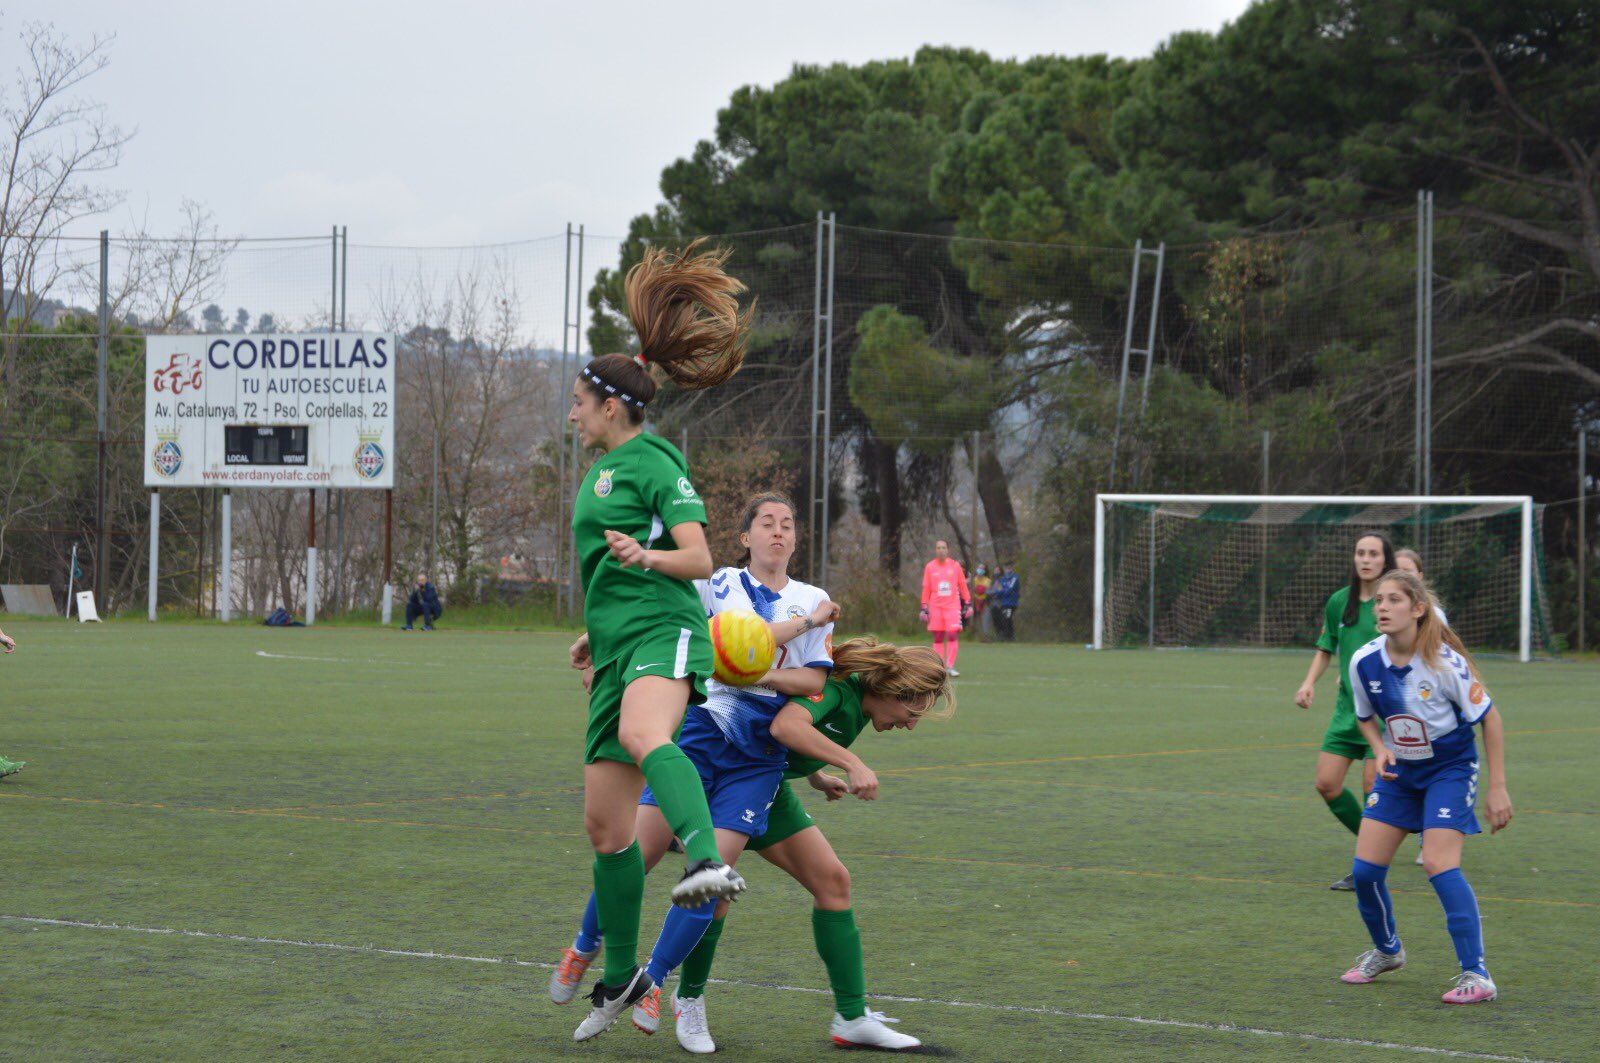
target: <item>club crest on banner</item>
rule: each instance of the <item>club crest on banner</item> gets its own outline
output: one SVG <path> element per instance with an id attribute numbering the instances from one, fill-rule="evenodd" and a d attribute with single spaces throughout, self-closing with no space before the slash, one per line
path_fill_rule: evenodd
<path id="1" fill-rule="evenodd" d="M 174 477 L 182 465 L 183 455 L 177 441 L 178 433 L 174 431 L 159 431 L 157 434 L 158 442 L 152 453 L 153 467 L 158 474 L 168 478 Z"/>
<path id="2" fill-rule="evenodd" d="M 382 473 L 385 465 L 385 454 L 379 443 L 382 435 L 362 433 L 359 437 L 360 441 L 354 455 L 354 467 L 357 473 L 367 480 L 377 479 Z"/>

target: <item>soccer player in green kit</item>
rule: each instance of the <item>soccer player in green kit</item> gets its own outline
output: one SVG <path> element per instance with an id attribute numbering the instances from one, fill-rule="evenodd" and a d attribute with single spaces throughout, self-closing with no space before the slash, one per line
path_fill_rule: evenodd
<path id="1" fill-rule="evenodd" d="M 1302 709 L 1310 709 L 1315 693 L 1315 685 L 1337 653 L 1340 677 L 1334 711 L 1324 735 L 1316 767 L 1315 786 L 1335 817 L 1353 834 L 1360 831 L 1363 802 L 1344 785 L 1351 763 L 1363 760 L 1363 793 L 1370 792 L 1373 785 L 1372 751 L 1355 719 L 1353 696 L 1348 686 L 1349 664 L 1355 652 L 1378 635 L 1372 602 L 1380 577 L 1396 567 L 1396 555 L 1390 539 L 1378 532 L 1367 532 L 1355 543 L 1352 574 L 1348 586 L 1333 592 L 1325 606 L 1324 621 L 1310 668 L 1293 701 Z M 1354 891 L 1354 879 L 1349 874 L 1330 885 L 1333 890 Z"/>
<path id="2" fill-rule="evenodd" d="M 628 313 L 640 343 L 639 355 L 607 354 L 589 361 L 573 385 L 570 416 L 583 446 L 601 451 L 578 492 L 572 521 L 585 593 L 585 633 L 569 651 L 575 668 L 593 667 L 585 757 L 585 828 L 595 852 L 593 880 L 605 951 L 605 972 L 591 995 L 592 1010 L 573 1035 L 583 1041 L 609 1028 L 623 1011 L 651 990 L 650 976 L 635 964 L 646 869 L 635 836 L 635 810 L 646 780 L 686 853 L 689 868 L 671 893 L 674 905 L 694 906 L 743 891 L 744 881 L 721 861 L 699 772 L 673 740 L 690 701 L 703 702 L 713 659 L 704 609 L 692 580 L 711 577 L 714 568 L 704 533 L 706 514 L 683 457 L 671 444 L 643 431 L 644 409 L 658 389 L 649 367 L 658 365 L 680 388 L 711 388 L 729 379 L 741 366 L 751 317 L 739 310 L 737 296 L 745 287 L 722 270 L 728 252 L 698 252 L 698 240 L 678 256 L 653 247 L 628 274 L 624 284 Z"/>

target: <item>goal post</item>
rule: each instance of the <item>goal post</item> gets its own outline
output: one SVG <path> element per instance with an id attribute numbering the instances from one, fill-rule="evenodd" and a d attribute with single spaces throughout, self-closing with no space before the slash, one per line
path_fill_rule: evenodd
<path id="1" fill-rule="evenodd" d="M 1515 649 L 1521 661 L 1550 650 L 1547 597 L 1543 591 L 1539 537 L 1543 510 L 1528 496 L 1377 496 L 1100 494 L 1095 497 L 1093 647 L 1137 645 L 1310 645 L 1321 628 L 1322 606 L 1331 592 L 1348 582 L 1354 537 L 1365 531 L 1384 531 L 1398 548 L 1409 547 L 1422 554 L 1426 579 L 1470 649 Z"/>

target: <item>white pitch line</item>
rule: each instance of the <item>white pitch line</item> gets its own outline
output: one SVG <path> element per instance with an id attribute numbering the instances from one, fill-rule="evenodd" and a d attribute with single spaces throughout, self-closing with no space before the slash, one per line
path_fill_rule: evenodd
<path id="1" fill-rule="evenodd" d="M 1096 1021 L 1224 1033 L 1238 1033 L 1318 1043 L 1391 1050 L 1500 1063 L 1556 1063 L 1560 1061 L 1491 1054 L 1416 1045 L 1277 1030 L 1222 1023 L 1210 1023 L 1073 1011 L 1062 1009 L 868 993 L 868 999 L 898 1003 L 924 1004 L 1002 1012 L 1044 1015 L 1084 1021 Z M 288 946 L 360 954 L 446 960 L 529 968 L 554 969 L 556 964 L 507 958 L 260 937 L 200 931 L 0 914 L 0 921 L 86 929 L 111 930 L 255 944 Z M 771 983 L 709 978 L 711 984 L 831 996 L 831 990 Z"/>

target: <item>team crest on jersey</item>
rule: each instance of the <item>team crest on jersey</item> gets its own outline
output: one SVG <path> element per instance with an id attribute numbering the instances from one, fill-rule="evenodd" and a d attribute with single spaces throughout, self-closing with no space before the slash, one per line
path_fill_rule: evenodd
<path id="1" fill-rule="evenodd" d="M 787 617 L 790 619 L 800 619 L 808 615 L 806 611 L 797 604 L 789 604 L 787 611 Z"/>
<path id="2" fill-rule="evenodd" d="M 1432 685 L 1425 680 L 1418 683 L 1418 694 L 1421 700 L 1426 701 L 1430 700 L 1433 690 Z"/>
<path id="3" fill-rule="evenodd" d="M 612 491 L 615 469 L 604 469 L 599 472 L 594 488 L 595 495 L 602 498 L 609 496 Z"/>

